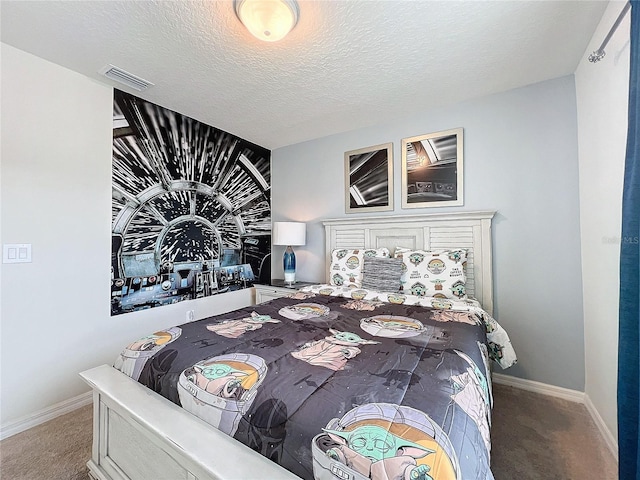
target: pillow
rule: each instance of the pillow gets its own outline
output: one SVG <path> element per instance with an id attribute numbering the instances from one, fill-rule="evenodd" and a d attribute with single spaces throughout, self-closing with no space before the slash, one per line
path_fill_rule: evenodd
<path id="1" fill-rule="evenodd" d="M 402 286 L 401 291 L 408 294 L 443 298 L 462 299 L 467 299 L 465 286 L 466 280 L 465 268 L 467 251 L 463 249 L 456 249 L 435 251 L 413 250 L 397 246 L 394 257 L 403 259 L 403 273 L 401 279 Z"/>
<path id="2" fill-rule="evenodd" d="M 369 257 L 365 256 L 362 271 L 362 288 L 367 289 L 376 290 L 384 292 L 399 292 L 401 285 L 401 277 L 403 269 L 403 259 L 397 258 Z"/>
<path id="3" fill-rule="evenodd" d="M 331 263 L 329 273 L 329 284 L 336 286 L 340 286 L 362 288 L 362 267 L 365 257 L 389 257 L 391 252 L 386 248 L 379 248 L 377 249 L 333 249 L 332 254 Z"/>

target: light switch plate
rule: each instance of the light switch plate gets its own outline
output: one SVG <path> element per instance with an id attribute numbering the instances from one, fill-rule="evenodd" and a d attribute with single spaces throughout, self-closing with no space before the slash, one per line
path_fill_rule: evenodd
<path id="1" fill-rule="evenodd" d="M 31 244 L 3 244 L 3 263 L 31 263 Z"/>

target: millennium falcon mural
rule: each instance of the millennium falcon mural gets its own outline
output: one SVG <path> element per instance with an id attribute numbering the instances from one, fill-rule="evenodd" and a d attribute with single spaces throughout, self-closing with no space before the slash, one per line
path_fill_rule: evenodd
<path id="1" fill-rule="evenodd" d="M 270 198 L 270 151 L 223 131 L 118 90 L 114 90 L 113 158 L 112 163 L 112 219 L 111 314 L 115 315 L 249 287 L 260 278 L 270 278 L 271 213 Z"/>

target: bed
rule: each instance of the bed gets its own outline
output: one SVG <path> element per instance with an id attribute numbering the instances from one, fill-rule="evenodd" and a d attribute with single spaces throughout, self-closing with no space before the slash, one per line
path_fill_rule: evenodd
<path id="1" fill-rule="evenodd" d="M 505 368 L 516 361 L 507 334 L 492 317 L 491 220 L 495 212 L 467 212 L 461 213 L 353 218 L 325 221 L 327 272 L 326 283 L 303 288 L 292 295 L 195 322 L 175 326 L 133 342 L 124 348 L 113 366 L 103 365 L 80 374 L 94 390 L 94 434 L 90 474 L 95 479 L 284 479 L 307 478 L 319 480 L 406 479 L 491 479 L 490 462 L 491 380 L 489 357 Z M 400 290 L 390 287 L 401 274 Z M 427 275 L 416 264 L 424 265 L 430 260 Z M 443 271 L 456 273 L 443 280 Z"/>

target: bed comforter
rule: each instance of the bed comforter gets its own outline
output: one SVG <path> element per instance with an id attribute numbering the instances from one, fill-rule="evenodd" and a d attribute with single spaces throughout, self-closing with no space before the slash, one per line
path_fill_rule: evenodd
<path id="1" fill-rule="evenodd" d="M 288 297 L 156 332 L 125 347 L 113 366 L 304 479 L 324 480 L 345 479 L 401 480 L 494 479 L 490 469 L 490 433 L 492 400 L 489 361 L 491 357 L 505 368 L 517 360 L 505 331 L 473 300 L 455 301 L 318 285 L 306 288 Z"/>

